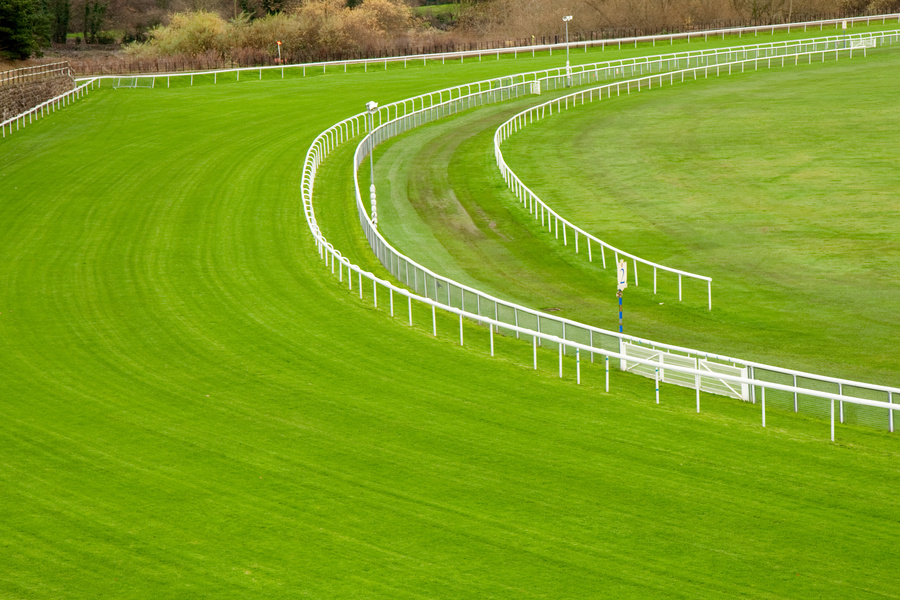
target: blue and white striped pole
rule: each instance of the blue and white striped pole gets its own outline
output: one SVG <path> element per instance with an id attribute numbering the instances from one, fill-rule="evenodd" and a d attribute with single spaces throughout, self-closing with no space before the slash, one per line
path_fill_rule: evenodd
<path id="1" fill-rule="evenodd" d="M 619 307 L 619 333 L 623 333 L 623 292 L 627 287 L 627 261 L 623 260 L 617 260 L 617 295 Z"/>
<path id="2" fill-rule="evenodd" d="M 619 307 L 619 314 L 618 312 L 619 320 L 619 333 L 623 333 L 623 294 L 622 290 L 617 290 L 618 303 Z"/>

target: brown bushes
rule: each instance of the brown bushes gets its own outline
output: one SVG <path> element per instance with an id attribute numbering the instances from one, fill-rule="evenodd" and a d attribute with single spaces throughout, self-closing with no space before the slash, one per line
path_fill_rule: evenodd
<path id="1" fill-rule="evenodd" d="M 569 30 L 571 40 L 596 39 L 731 26 L 761 24 L 835 17 L 842 14 L 857 14 L 870 8 L 874 2 L 900 6 L 900 0 L 566 0 L 565 6 L 556 0 L 463 0 L 456 13 L 458 25 L 451 31 L 437 30 L 414 18 L 405 0 L 364 0 L 351 10 L 345 0 L 294 0 L 284 12 L 253 19 L 243 14 L 227 22 L 219 13 L 201 12 L 172 14 L 168 25 L 154 28 L 147 43 L 127 45 L 126 51 L 101 58 L 70 57 L 70 62 L 78 74 L 103 74 L 145 72 L 167 72 L 276 64 L 278 40 L 282 41 L 282 56 L 284 64 L 509 47 L 537 43 L 561 43 L 564 39 L 563 15 L 571 14 L 574 18 Z"/>
<path id="2" fill-rule="evenodd" d="M 321 56 L 324 50 L 331 55 L 369 54 L 382 51 L 408 35 L 414 23 L 409 7 L 400 0 L 367 0 L 356 8 L 350 9 L 340 0 L 308 0 L 291 11 L 251 20 L 246 14 L 227 22 L 217 14 L 203 11 L 174 14 L 168 25 L 158 27 L 149 32 L 149 42 L 129 45 L 125 53 L 135 58 L 201 54 L 213 50 L 223 57 L 243 57 L 263 51 L 272 56 L 276 55 L 276 41 L 282 41 L 282 51 L 285 55 L 307 57 Z"/>
<path id="3" fill-rule="evenodd" d="M 571 14 L 574 18 L 570 25 L 570 31 L 599 31 L 612 28 L 626 28 L 649 31 L 690 29 L 698 25 L 720 22 L 767 23 L 778 23 L 808 16 L 831 15 L 841 10 L 840 0 L 572 0 L 562 3 L 552 0 L 494 0 L 493 2 L 480 4 L 475 16 L 470 16 L 470 21 L 479 21 L 472 27 L 510 35 L 559 33 L 563 31 L 562 16 Z M 896 2 L 900 0 L 874 0 L 879 1 Z"/>

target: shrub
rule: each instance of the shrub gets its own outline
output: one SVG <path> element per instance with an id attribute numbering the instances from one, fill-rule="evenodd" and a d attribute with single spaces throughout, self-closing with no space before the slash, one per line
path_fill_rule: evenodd
<path id="1" fill-rule="evenodd" d="M 148 33 L 149 41 L 143 44 L 131 44 L 125 49 L 130 55 L 144 56 L 198 55 L 211 51 L 223 54 L 227 48 L 228 32 L 227 23 L 217 14 L 204 11 L 187 13 L 174 13 L 168 26 L 157 26 Z"/>
<path id="2" fill-rule="evenodd" d="M 149 32 L 147 42 L 142 44 L 133 43 L 126 47 L 126 52 L 134 57 L 149 57 L 197 55 L 212 51 L 236 60 L 259 60 L 260 53 L 270 56 L 276 55 L 276 40 L 282 41 L 283 52 L 287 55 L 315 59 L 382 49 L 394 40 L 401 38 L 414 26 L 411 10 L 402 0 L 366 0 L 349 9 L 344 0 L 308 0 L 290 12 L 270 14 L 258 19 L 245 12 L 230 22 L 226 22 L 216 14 L 206 12 L 180 13 L 173 15 L 168 26 L 158 26 Z"/>

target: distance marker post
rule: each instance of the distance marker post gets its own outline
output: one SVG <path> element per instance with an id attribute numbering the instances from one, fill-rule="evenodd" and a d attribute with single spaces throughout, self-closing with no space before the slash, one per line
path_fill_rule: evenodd
<path id="1" fill-rule="evenodd" d="M 627 260 L 619 260 L 617 264 L 617 290 L 616 295 L 618 299 L 619 311 L 619 332 L 623 334 L 623 293 L 627 286 Z"/>
<path id="2" fill-rule="evenodd" d="M 366 103 L 366 106 L 370 121 L 369 128 L 369 135 L 371 140 L 370 157 L 370 166 L 371 178 L 370 193 L 371 219 L 373 227 L 377 229 L 378 221 L 376 203 L 376 194 L 374 164 L 374 149 L 375 145 L 374 130 L 374 116 L 378 108 L 378 103 L 371 101 Z"/>
<path id="3" fill-rule="evenodd" d="M 618 299 L 619 313 L 618 311 L 619 323 L 619 333 L 623 333 L 623 293 L 621 290 L 617 290 L 616 294 Z"/>

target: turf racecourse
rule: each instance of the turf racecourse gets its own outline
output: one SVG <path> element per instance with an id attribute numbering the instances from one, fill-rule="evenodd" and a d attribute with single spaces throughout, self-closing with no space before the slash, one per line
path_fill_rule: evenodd
<path id="1" fill-rule="evenodd" d="M 496 359 L 488 359 L 486 333 L 459 349 L 451 335 L 432 339 L 418 324 L 411 329 L 345 291 L 316 259 L 298 204 L 299 164 L 313 136 L 375 96 L 381 102 L 459 81 L 530 68 L 525 61 L 439 69 L 346 75 L 190 89 L 101 91 L 0 143 L 0 565 L 0 598 L 283 598 L 896 597 L 896 439 L 888 434 L 845 426 L 831 445 L 822 421 L 774 413 L 763 431 L 755 407 L 704 396 L 704 413 L 695 415 L 692 394 L 666 388 L 657 407 L 648 381 L 614 374 L 612 394 L 605 394 L 599 370 L 587 370 L 582 387 L 550 370 L 532 372 L 512 342 L 501 341 Z M 341 187 L 326 178 L 318 218 L 341 230 Z M 359 232 L 343 227 L 350 252 L 362 248 Z"/>

